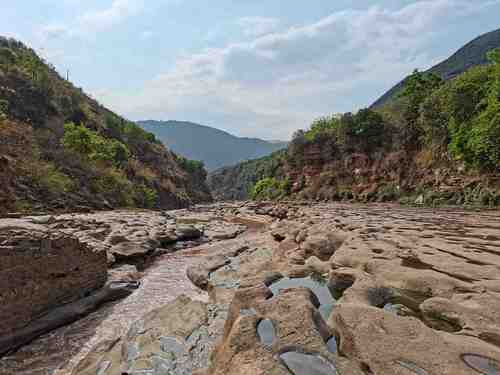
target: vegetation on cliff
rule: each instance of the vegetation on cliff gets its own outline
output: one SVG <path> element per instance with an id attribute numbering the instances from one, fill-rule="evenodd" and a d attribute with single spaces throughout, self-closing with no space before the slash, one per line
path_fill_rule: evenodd
<path id="1" fill-rule="evenodd" d="M 285 177 L 282 168 L 287 152 L 286 150 L 280 150 L 270 155 L 255 160 L 245 161 L 234 166 L 224 167 L 217 170 L 209 174 L 207 182 L 215 199 L 228 200 L 240 200 L 247 199 L 252 193 L 257 182 L 268 177 L 272 177 L 282 181 Z"/>
<path id="2" fill-rule="evenodd" d="M 387 201 L 400 199 L 405 201 L 435 204 L 471 204 L 500 205 L 500 50 L 494 50 L 488 54 L 491 64 L 474 67 L 453 79 L 446 82 L 435 74 L 416 71 L 407 79 L 404 87 L 396 98 L 384 106 L 374 109 L 362 109 L 355 113 L 339 114 L 318 119 L 306 131 L 300 130 L 296 132 L 286 152 L 278 158 L 274 157 L 260 163 L 274 164 L 273 170 L 261 176 L 254 185 L 251 196 L 257 199 L 277 198 L 285 194 L 278 188 L 286 181 L 291 181 L 290 196 L 309 199 L 347 199 Z M 211 182 L 220 180 L 220 171 L 215 176 L 211 176 Z M 220 187 L 215 186 L 216 191 L 224 191 Z M 226 175 L 231 175 L 232 171 L 226 170 Z"/>
<path id="3" fill-rule="evenodd" d="M 447 59 L 429 69 L 426 73 L 431 73 L 446 81 L 454 78 L 473 67 L 486 65 L 489 64 L 488 56 L 488 52 L 500 47 L 500 29 L 498 29 L 481 35 L 465 45 Z M 403 89 L 407 82 L 408 76 L 388 91 L 373 104 L 371 108 L 377 108 L 389 104 L 392 100 L 396 99 Z"/>
<path id="4" fill-rule="evenodd" d="M 190 162 L 167 150 L 155 137 L 132 122 L 126 120 L 108 110 L 59 75 L 52 66 L 46 63 L 32 50 L 21 43 L 12 39 L 0 38 L 0 157 L 3 168 L 0 179 L 4 187 L 0 193 L 0 210 L 29 210 L 126 207 L 169 208 L 182 207 L 195 202 L 210 200 L 210 195 L 205 183 L 206 173 L 201 164 Z"/>

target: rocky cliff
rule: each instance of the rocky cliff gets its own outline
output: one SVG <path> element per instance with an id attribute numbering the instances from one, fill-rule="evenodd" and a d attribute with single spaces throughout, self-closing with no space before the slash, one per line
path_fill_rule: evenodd
<path id="1" fill-rule="evenodd" d="M 443 80 L 437 74 L 414 72 L 406 81 L 404 88 L 394 99 L 381 107 L 361 109 L 354 113 L 337 114 L 318 119 L 306 130 L 297 131 L 286 151 L 267 158 L 245 163 L 213 172 L 209 179 L 214 194 L 223 199 L 247 198 L 268 199 L 291 198 L 321 200 L 394 201 L 423 204 L 478 205 L 500 206 L 500 48 L 488 52 L 489 65 L 473 67 L 449 80 Z M 482 57 L 485 53 L 484 46 L 476 50 Z"/>
<path id="2" fill-rule="evenodd" d="M 0 313 L 0 353 L 24 343 L 25 339 L 20 333 L 38 319 L 58 307 L 73 302 L 90 294 L 103 286 L 107 279 L 107 264 L 106 253 L 91 248 L 74 237 L 54 230 L 50 231 L 43 226 L 14 219 L 5 221 L 0 224 L 0 271 L 2 287 Z"/>
<path id="3" fill-rule="evenodd" d="M 210 195 L 204 180 L 206 175 L 202 167 L 186 163 L 185 159 L 167 150 L 153 135 L 103 107 L 81 90 L 59 76 L 55 69 L 38 57 L 35 52 L 18 41 L 0 38 L 0 162 L 2 166 L 0 177 L 3 187 L 0 192 L 0 211 L 34 211 L 63 209 L 68 210 L 98 209 L 123 206 L 138 207 L 179 208 L 198 202 L 210 200 Z"/>
<path id="4" fill-rule="evenodd" d="M 286 155 L 286 151 L 282 150 L 265 157 L 240 163 L 233 166 L 223 167 L 209 173 L 207 183 L 215 199 L 224 200 L 245 200 L 250 196 L 253 186 L 260 180 L 269 176 L 274 176 L 283 178 L 284 176 L 280 169 L 283 161 L 283 157 Z"/>

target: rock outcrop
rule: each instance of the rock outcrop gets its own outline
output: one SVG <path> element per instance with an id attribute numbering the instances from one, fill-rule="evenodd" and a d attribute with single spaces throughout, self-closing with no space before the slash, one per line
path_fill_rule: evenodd
<path id="1" fill-rule="evenodd" d="M 40 225 L 27 223 L 21 220 L 5 220 L 0 223 L 0 272 L 2 289 L 1 293 L 0 322 L 1 351 L 4 352 L 26 341 L 19 332 L 53 309 L 72 302 L 89 295 L 103 286 L 107 278 L 107 265 L 105 252 L 95 251 L 74 237 L 57 231 L 49 230 Z"/>
<path id="2" fill-rule="evenodd" d="M 279 221 L 272 226 L 270 233 L 276 242 L 265 251 L 246 252 L 239 258 L 236 275 L 239 287 L 233 291 L 223 336 L 212 356 L 213 360 L 206 374 L 412 374 L 497 374 L 500 360 L 497 305 L 499 300 L 500 232 L 497 212 L 478 214 L 449 211 L 411 210 L 390 206 L 355 207 L 336 205 L 316 205 L 299 208 L 299 219 Z M 329 299 L 337 301 L 330 307 L 325 302 Z M 302 219 L 300 212 L 307 213 Z"/>
<path id="3" fill-rule="evenodd" d="M 500 231 L 498 211 L 473 212 L 446 210 L 410 209 L 392 205 L 357 206 L 333 204 L 289 204 L 274 208 L 252 203 L 245 205 L 225 205 L 215 210 L 218 216 L 249 223 L 253 218 L 267 224 L 234 239 L 204 243 L 191 251 L 204 257 L 186 267 L 181 283 L 190 278 L 209 298 L 202 303 L 183 296 L 146 315 L 128 329 L 128 333 L 101 342 L 79 363 L 73 374 L 101 374 L 106 375 L 158 373 L 210 375 L 237 374 L 307 374 L 398 375 L 405 374 L 442 375 L 497 374 L 500 363 L 500 323 L 497 312 L 500 299 Z M 195 215 L 202 214 L 206 207 L 185 217 L 183 225 L 197 225 Z M 273 215 L 286 209 L 286 219 Z M 207 223 L 201 215 L 198 220 Z"/>

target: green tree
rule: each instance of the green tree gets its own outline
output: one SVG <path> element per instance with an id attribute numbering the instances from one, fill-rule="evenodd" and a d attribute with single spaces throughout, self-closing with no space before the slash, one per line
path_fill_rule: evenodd
<path id="1" fill-rule="evenodd" d="M 402 143 L 407 148 L 414 148 L 420 144 L 421 137 L 423 136 L 423 131 L 419 125 L 420 109 L 426 98 L 435 90 L 441 86 L 443 82 L 440 77 L 432 73 L 423 73 L 416 70 L 405 80 L 404 88 L 401 95 L 406 101 L 406 106 L 403 115 L 405 122 L 404 128 L 401 129 Z"/>
<path id="2" fill-rule="evenodd" d="M 486 85 L 487 89 L 487 97 L 481 101 L 476 115 L 469 120 L 460 123 L 460 118 L 452 118 L 450 122 L 450 128 L 452 137 L 449 148 L 453 156 L 458 159 L 463 160 L 468 164 L 477 168 L 484 169 L 500 169 L 500 48 L 489 53 L 488 56 L 492 63 L 492 67 L 489 71 L 489 80 Z"/>

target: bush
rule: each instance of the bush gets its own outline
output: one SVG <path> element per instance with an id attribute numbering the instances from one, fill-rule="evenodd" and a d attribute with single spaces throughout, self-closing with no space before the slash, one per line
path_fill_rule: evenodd
<path id="1" fill-rule="evenodd" d="M 37 183 L 51 192 L 58 193 L 65 193 L 73 191 L 76 187 L 76 183 L 72 178 L 58 170 L 54 165 L 50 164 L 44 164 L 40 163 L 37 167 L 35 172 L 34 178 Z"/>
<path id="2" fill-rule="evenodd" d="M 290 189 L 290 184 L 288 180 L 280 181 L 272 177 L 268 177 L 261 180 L 257 182 L 252 190 L 251 194 L 251 198 L 255 200 L 273 200 L 284 196 L 288 194 Z"/>
<path id="3" fill-rule="evenodd" d="M 76 125 L 72 123 L 67 123 L 64 127 L 65 132 L 62 141 L 63 146 L 69 150 L 80 154 L 92 161 L 98 161 L 110 163 L 117 167 L 123 166 L 129 160 L 130 153 L 127 147 L 122 143 L 116 140 L 104 138 L 97 133 L 81 125 Z"/>
<path id="4" fill-rule="evenodd" d="M 112 201 L 123 207 L 130 207 L 134 206 L 136 194 L 133 184 L 129 181 L 121 170 L 114 168 L 110 168 L 101 172 L 103 173 L 95 177 L 91 183 L 91 188 L 94 193 L 102 194 Z"/>
<path id="5" fill-rule="evenodd" d="M 175 157 L 181 168 L 188 172 L 193 173 L 198 172 L 204 170 L 204 163 L 201 161 L 194 160 L 190 160 L 184 157 L 175 154 Z"/>
<path id="6" fill-rule="evenodd" d="M 150 188 L 143 184 L 136 187 L 136 201 L 138 206 L 151 209 L 156 207 L 158 202 L 158 195 L 155 190 Z"/>

